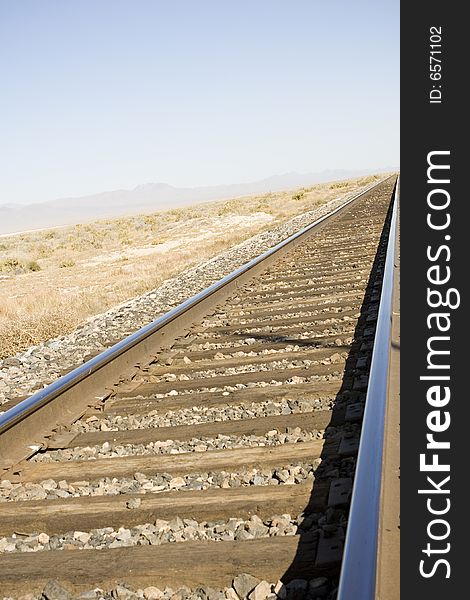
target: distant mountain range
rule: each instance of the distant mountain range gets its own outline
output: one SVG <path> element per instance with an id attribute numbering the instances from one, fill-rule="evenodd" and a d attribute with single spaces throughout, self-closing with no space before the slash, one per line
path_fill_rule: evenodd
<path id="1" fill-rule="evenodd" d="M 116 190 L 86 196 L 65 198 L 35 204 L 21 205 L 9 203 L 0 204 L 0 234 L 11 233 L 93 221 L 99 219 L 127 216 L 206 201 L 223 199 L 295 188 L 323 182 L 357 177 L 374 173 L 394 171 L 392 167 L 388 168 L 351 171 L 343 170 L 327 170 L 322 172 L 302 174 L 294 172 L 274 176 L 254 182 L 237 184 L 188 188 L 179 188 L 163 183 L 151 183 L 138 186 L 131 190 Z"/>

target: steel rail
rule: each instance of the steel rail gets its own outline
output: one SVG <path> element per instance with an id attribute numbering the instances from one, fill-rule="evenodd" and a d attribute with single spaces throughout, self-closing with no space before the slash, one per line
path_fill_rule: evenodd
<path id="1" fill-rule="evenodd" d="M 399 199 L 399 178 L 395 188 L 383 280 L 365 407 L 347 530 L 342 563 L 337 600 L 373 600 L 376 596 L 377 562 L 381 492 L 382 484 L 382 467 L 391 337 L 392 308 L 395 256 L 395 242 L 397 227 L 397 215 Z"/>
<path id="2" fill-rule="evenodd" d="M 357 199 L 390 178 L 386 177 L 376 183 L 372 184 L 333 210 L 250 261 L 158 318 L 86 362 L 11 408 L 0 415 L 0 435 L 6 431 L 83 380 L 87 378 L 156 332 L 242 275 L 263 261 L 308 232 L 343 209 Z"/>

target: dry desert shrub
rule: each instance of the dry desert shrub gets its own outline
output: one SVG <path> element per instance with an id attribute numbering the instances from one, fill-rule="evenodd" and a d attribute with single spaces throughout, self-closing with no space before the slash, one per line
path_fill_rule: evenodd
<path id="1" fill-rule="evenodd" d="M 56 337 L 72 330 L 81 322 L 85 313 L 86 298 L 82 298 L 79 303 L 70 302 L 67 298 L 59 295 L 43 294 L 37 294 L 27 299 L 9 299 L 0 305 L 0 358 L 11 356 L 20 349 L 24 349 L 48 339 Z"/>

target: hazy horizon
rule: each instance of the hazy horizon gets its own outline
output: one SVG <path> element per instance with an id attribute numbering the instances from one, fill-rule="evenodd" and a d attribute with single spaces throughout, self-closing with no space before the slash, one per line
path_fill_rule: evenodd
<path id="1" fill-rule="evenodd" d="M 305 173 L 326 171 L 371 169 L 399 164 L 399 7 L 394 0 L 381 2 L 334 0 L 328 2 L 266 0 L 220 3 L 213 0 L 165 2 L 161 0 L 140 0 L 135 3 L 111 0 L 64 3 L 59 0 L 7 2 L 0 3 L 0 70 L 3 86 L 0 102 L 1 148 L 0 204 L 28 204 L 95 194 L 107 190 L 132 189 L 147 182 L 165 182 L 176 187 L 195 187 L 255 181 L 287 172 Z"/>
<path id="2" fill-rule="evenodd" d="M 251 180 L 214 183 L 210 183 L 200 186 L 177 186 L 170 182 L 158 181 L 150 181 L 144 182 L 130 188 L 124 188 L 101 190 L 96 190 L 92 193 L 76 196 L 67 196 L 60 198 L 52 198 L 45 200 L 39 200 L 32 201 L 28 200 L 13 202 L 4 202 L 0 200 L 0 206 L 11 205 L 27 206 L 33 204 L 40 204 L 69 199 L 77 199 L 109 194 L 122 191 L 127 192 L 132 192 L 141 188 L 161 185 L 176 189 L 180 189 L 197 190 L 201 188 L 217 188 L 255 184 L 261 181 L 286 177 L 287 176 L 300 176 L 319 175 L 333 173 L 341 173 L 346 172 L 346 178 L 353 177 L 358 173 L 374 173 L 391 172 L 399 169 L 398 165 L 385 165 L 380 167 L 348 170 L 339 168 L 335 169 L 327 169 L 317 172 L 300 173 L 296 171 L 291 171 L 283 173 L 275 173 L 268 176 L 255 180 Z M 288 185 L 285 189 L 289 189 Z"/>
<path id="3" fill-rule="evenodd" d="M 162 182 L 140 185 L 132 189 L 111 190 L 89 195 L 57 199 L 41 203 L 23 203 L 0 204 L 0 234 L 14 233 L 63 225 L 88 222 L 99 219 L 106 219 L 154 212 L 163 209 L 175 208 L 186 205 L 195 205 L 202 202 L 219 201 L 236 198 L 261 196 L 275 192 L 306 188 L 316 184 L 375 175 L 391 169 L 379 169 L 372 172 L 368 170 L 356 171 L 328 171 L 306 174 L 290 173 L 247 183 L 234 183 L 226 185 L 199 187 L 173 187 Z"/>

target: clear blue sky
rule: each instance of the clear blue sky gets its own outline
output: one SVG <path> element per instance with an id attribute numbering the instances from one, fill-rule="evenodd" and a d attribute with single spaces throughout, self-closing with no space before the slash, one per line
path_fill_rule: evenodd
<path id="1" fill-rule="evenodd" d="M 180 186 L 189 186 L 249 181 L 289 171 L 309 172 L 339 168 L 370 168 L 399 165 L 399 1 L 395 0 L 95 0 L 0 0 L 0 203 L 33 202 L 135 186 L 143 183 L 161 181 Z"/>

